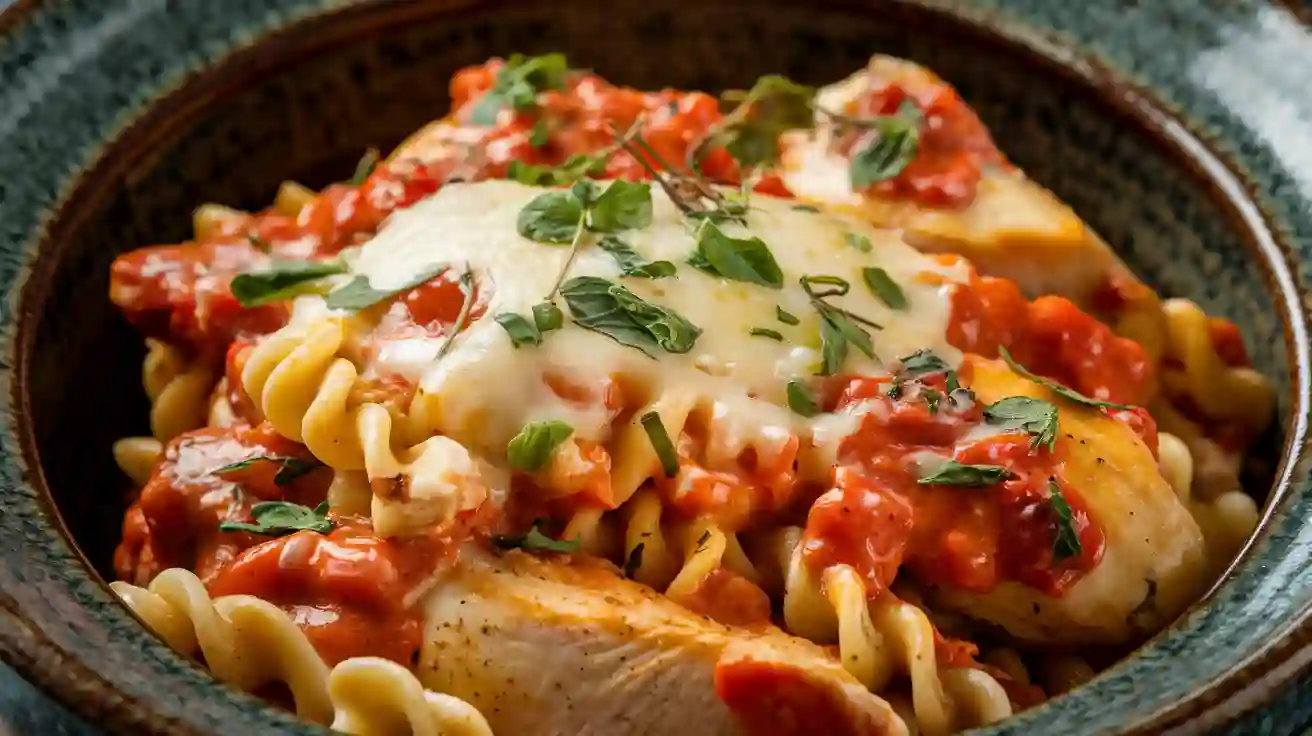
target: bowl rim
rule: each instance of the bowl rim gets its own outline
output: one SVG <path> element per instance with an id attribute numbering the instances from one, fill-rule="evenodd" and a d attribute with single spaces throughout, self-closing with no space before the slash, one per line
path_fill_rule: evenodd
<path id="1" fill-rule="evenodd" d="M 895 6 L 991 44 L 1000 44 L 1055 73 L 1068 76 L 1163 143 L 1162 148 L 1222 205 L 1273 293 L 1284 329 L 1292 387 L 1280 464 L 1257 532 L 1203 598 L 1149 643 L 1169 639 L 1187 620 L 1208 606 L 1242 566 L 1249 562 L 1298 478 L 1306 482 L 1309 453 L 1310 371 L 1307 286 L 1298 278 L 1299 260 L 1257 193 L 1252 176 L 1222 152 L 1187 117 L 1173 112 L 1152 92 L 1062 40 L 983 13 L 972 13 L 928 0 L 830 0 L 824 12 L 868 11 L 871 6 Z M 284 68 L 294 63 L 293 52 L 311 56 L 328 52 L 332 46 L 367 32 L 344 21 L 348 16 L 374 20 L 377 27 L 395 27 L 411 17 L 429 18 L 531 3 L 514 0 L 458 0 L 422 9 L 396 11 L 375 0 L 348 7 L 324 7 L 303 17 L 260 31 L 256 44 L 232 43 L 217 62 L 187 73 L 185 83 L 161 86 L 112 137 L 103 138 L 82 174 L 66 177 L 39 230 L 40 254 L 27 264 L 26 282 L 16 288 L 25 307 L 38 300 L 28 286 L 53 269 L 60 240 L 56 235 L 77 230 L 77 215 L 70 216 L 70 205 L 102 198 L 110 180 L 105 168 L 117 173 L 146 155 L 153 137 L 171 126 L 187 126 L 219 99 L 245 86 L 255 70 Z M 1304 605 L 1263 648 L 1240 659 L 1224 676 L 1194 689 L 1187 697 L 1167 707 L 1140 714 L 1134 732 L 1228 723 L 1270 698 L 1272 688 L 1312 668 L 1312 605 Z M 37 642 L 40 625 L 23 619 L 22 610 L 0 595 L 0 653 L 26 677 L 82 714 L 87 712 L 68 671 L 102 680 L 108 697 L 127 700 L 125 693 L 54 642 Z M 21 451 L 10 458 L 22 468 L 24 481 L 50 527 L 105 596 L 114 596 L 72 537 L 47 486 L 32 428 L 26 378 L 35 321 L 19 318 L 11 347 L 17 351 L 9 393 Z M 45 0 L 19 0 L 0 12 L 0 40 L 20 32 L 54 4 Z M 1052 703 L 1085 693 L 1082 688 L 1000 724 L 1000 731 L 1040 719 Z M 200 670 L 148 634 L 156 647 Z M 141 725 L 160 725 L 152 713 L 145 713 Z M 149 700 L 118 706 L 152 708 Z M 49 662 L 51 648 L 59 649 L 56 667 Z M 314 36 L 317 25 L 332 31 Z"/>

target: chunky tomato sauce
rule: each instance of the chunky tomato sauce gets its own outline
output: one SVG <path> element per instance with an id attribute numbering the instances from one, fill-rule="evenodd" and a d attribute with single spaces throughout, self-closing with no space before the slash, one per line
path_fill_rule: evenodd
<path id="1" fill-rule="evenodd" d="M 1045 446 L 1031 449 L 1029 434 L 971 433 L 983 425 L 982 406 L 975 402 L 965 407 L 944 399 L 935 413 L 923 396 L 889 396 L 890 380 L 853 378 L 836 401 L 838 410 L 857 402 L 871 402 L 858 430 L 841 444 L 831 490 L 820 497 L 809 511 L 802 542 L 806 562 L 819 572 L 837 565 L 850 565 L 862 578 L 870 598 L 885 593 L 903 565 L 928 582 L 984 593 L 1004 581 L 1016 581 L 1058 596 L 1100 560 L 1105 539 L 1078 491 L 1062 481 L 1063 444 L 1058 442 L 1054 453 Z M 968 486 L 925 484 L 919 480 L 949 459 L 964 465 L 1002 466 L 1009 472 L 1007 479 Z M 1056 557 L 1059 521 L 1050 497 L 1054 482 L 1072 510 L 1070 523 L 1080 542 L 1078 554 Z M 946 387 L 943 374 L 922 379 L 922 384 L 941 392 Z"/>
<path id="2" fill-rule="evenodd" d="M 418 650 L 422 632 L 421 618 L 406 597 L 422 579 L 452 561 L 458 541 L 468 536 L 476 525 L 468 515 L 424 534 L 404 539 L 379 539 L 365 519 L 329 515 L 334 527 L 327 535 L 307 530 L 276 538 L 244 531 L 221 531 L 221 522 L 252 522 L 250 508 L 261 501 L 285 501 L 313 508 L 325 499 L 330 472 L 318 464 L 303 446 L 278 436 L 268 424 L 222 429 L 204 429 L 184 434 L 168 444 L 163 458 L 125 517 L 122 539 L 114 557 L 118 577 L 144 585 L 165 568 L 178 567 L 194 570 L 214 596 L 249 593 L 281 606 L 303 630 L 329 665 L 353 656 L 382 656 L 407 665 Z M 314 465 L 294 479 L 277 478 L 285 457 Z M 224 468 L 260 457 L 241 468 Z"/>
<path id="3" fill-rule="evenodd" d="M 927 79 L 900 83 L 872 78 L 871 86 L 849 104 L 843 112 L 858 119 L 896 115 L 904 104 L 911 103 L 919 110 L 923 122 L 919 127 L 918 150 L 908 165 L 892 178 L 872 184 L 869 191 L 880 196 L 908 199 L 929 207 L 964 208 L 974 201 L 979 183 L 987 166 L 1010 168 L 980 119 L 952 87 L 940 81 Z M 838 149 L 849 156 L 871 143 L 877 132 L 856 132 L 839 140 Z"/>

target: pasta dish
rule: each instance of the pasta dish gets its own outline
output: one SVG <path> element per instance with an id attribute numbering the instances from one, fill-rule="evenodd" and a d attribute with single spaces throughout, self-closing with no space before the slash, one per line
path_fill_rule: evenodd
<path id="1" fill-rule="evenodd" d="M 1258 523 L 1258 507 L 1239 485 L 1240 462 L 1274 415 L 1271 385 L 1252 369 L 1235 325 L 1147 288 L 1069 208 L 1009 163 L 975 113 L 946 82 L 912 63 L 880 56 L 847 80 L 817 90 L 774 75 L 725 95 L 618 87 L 553 55 L 495 60 L 459 71 L 450 82 L 452 109 L 384 157 L 371 150 L 349 180 L 316 192 L 289 181 L 262 213 L 205 204 L 194 213 L 194 240 L 129 251 L 114 262 L 109 297 L 145 336 L 151 436 L 119 440 L 114 456 L 134 486 L 114 561 L 117 595 L 168 644 L 227 682 L 345 733 L 446 734 L 945 734 L 999 720 L 1078 685 L 1169 623 L 1223 571 Z"/>

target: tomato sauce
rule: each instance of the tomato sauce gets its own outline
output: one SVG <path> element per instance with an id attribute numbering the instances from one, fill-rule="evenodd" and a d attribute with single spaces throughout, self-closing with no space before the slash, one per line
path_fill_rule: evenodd
<path id="1" fill-rule="evenodd" d="M 925 81 L 913 85 L 874 80 L 871 86 L 849 104 L 844 112 L 853 117 L 866 118 L 896 115 L 905 102 L 915 105 L 924 121 L 919 125 L 918 148 L 914 157 L 896 176 L 872 185 L 869 191 L 880 196 L 909 199 L 925 206 L 960 209 L 973 203 L 985 166 L 1010 168 L 977 115 L 952 87 L 942 82 Z M 878 132 L 857 132 L 839 140 L 839 151 L 850 156 L 873 142 Z"/>
<path id="2" fill-rule="evenodd" d="M 405 539 L 379 539 L 365 519 L 332 516 L 336 527 L 326 535 L 306 530 L 251 546 L 209 580 L 209 592 L 215 596 L 242 594 L 253 595 L 285 607 L 329 666 L 354 656 L 379 656 L 410 666 L 422 642 L 422 615 L 414 606 L 407 606 L 407 595 L 426 577 L 448 565 L 455 557 L 454 527 L 441 528 L 432 533 Z"/>
<path id="3" fill-rule="evenodd" d="M 889 381 L 853 379 L 837 399 L 837 409 L 858 401 L 880 404 L 865 415 L 858 430 L 841 444 L 831 488 L 810 508 L 803 536 L 803 558 L 817 573 L 836 565 L 850 565 L 861 577 L 871 598 L 886 592 L 903 565 L 927 582 L 984 593 L 1004 581 L 1016 581 L 1058 597 L 1100 560 L 1105 538 L 1078 492 L 1061 481 L 1064 447 L 1059 441 L 1054 452 L 1043 446 L 1031 450 L 1028 434 L 969 434 L 984 421 L 978 401 L 964 408 L 944 399 L 935 413 L 921 396 L 888 396 Z M 949 459 L 964 465 L 1003 466 L 1010 476 L 1000 481 L 973 486 L 921 484 L 927 466 L 938 466 Z M 1055 483 L 1071 509 L 1071 526 L 1080 541 L 1080 553 L 1057 560 L 1058 516 L 1050 500 L 1050 485 Z M 923 384 L 940 391 L 946 387 L 943 374 L 921 378 Z"/>
<path id="4" fill-rule="evenodd" d="M 226 429 L 208 428 L 182 434 L 167 445 L 162 458 L 125 517 L 123 539 L 115 555 L 116 573 L 125 580 L 147 581 L 162 568 L 181 567 L 193 570 L 205 581 L 246 548 L 260 542 L 262 538 L 249 533 L 219 531 L 220 522 L 247 519 L 251 506 L 262 501 L 285 501 L 313 507 L 323 500 L 332 474 L 320 465 L 303 446 L 280 436 L 267 424 Z M 261 456 L 288 458 L 312 464 L 313 469 L 280 485 L 276 479 L 282 462 L 255 459 L 243 468 L 218 473 L 218 469 Z"/>

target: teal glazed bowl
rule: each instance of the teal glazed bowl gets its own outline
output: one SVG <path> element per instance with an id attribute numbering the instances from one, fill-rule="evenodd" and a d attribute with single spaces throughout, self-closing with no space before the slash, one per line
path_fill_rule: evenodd
<path id="1" fill-rule="evenodd" d="M 258 209 L 286 177 L 318 185 L 343 177 L 366 146 L 389 146 L 446 109 L 446 81 L 457 68 L 498 55 L 558 50 L 620 84 L 716 90 L 743 86 L 762 73 L 779 72 L 812 84 L 841 79 L 875 51 L 911 58 L 939 72 L 973 104 L 1011 159 L 1075 208 L 1162 294 L 1185 296 L 1240 326 L 1257 367 L 1278 387 L 1280 421 L 1253 465 L 1249 490 L 1266 502 L 1260 530 L 1215 588 L 1170 628 L 1083 687 L 990 728 L 987 733 L 1298 733 L 1312 721 L 1312 466 L 1309 444 L 1309 312 L 1312 306 L 1312 33 L 1299 18 L 1307 7 L 1254 0 L 857 0 L 806 4 L 775 0 L 568 0 L 557 2 L 270 0 L 19 0 L 0 15 L 0 350 L 0 655 L 27 679 L 99 728 L 132 733 L 309 733 L 318 729 L 212 679 L 201 666 L 173 653 L 124 608 L 106 586 L 128 491 L 109 451 L 114 438 L 144 433 L 148 406 L 140 382 L 141 342 L 105 298 L 109 266 L 115 255 L 142 244 L 185 240 L 193 206 L 209 200 Z"/>

